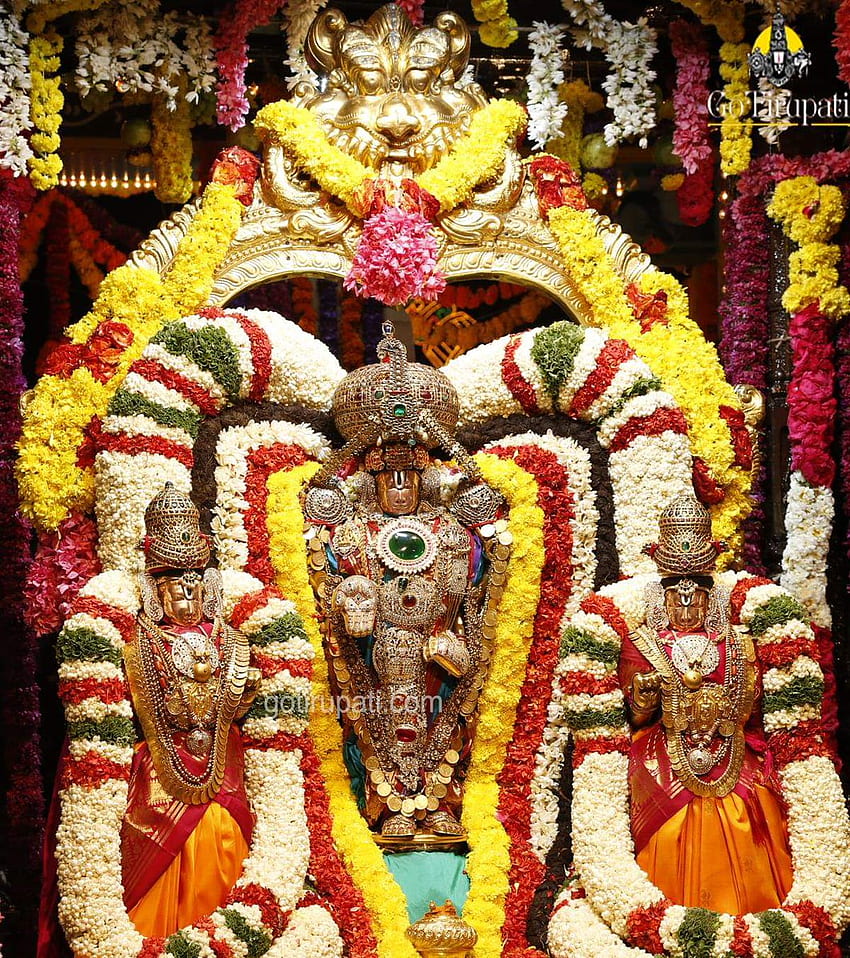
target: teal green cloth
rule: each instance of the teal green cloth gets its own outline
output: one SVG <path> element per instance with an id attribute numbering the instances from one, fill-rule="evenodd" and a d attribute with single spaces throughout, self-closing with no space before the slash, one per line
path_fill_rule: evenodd
<path id="1" fill-rule="evenodd" d="M 405 894 L 407 901 L 408 916 L 411 923 L 418 921 L 429 909 L 431 900 L 441 906 L 447 898 L 452 900 L 458 912 L 461 912 L 469 892 L 470 883 L 465 868 L 466 856 L 458 852 L 436 851 L 417 851 L 413 852 L 386 853 L 385 857 L 389 869 Z"/>

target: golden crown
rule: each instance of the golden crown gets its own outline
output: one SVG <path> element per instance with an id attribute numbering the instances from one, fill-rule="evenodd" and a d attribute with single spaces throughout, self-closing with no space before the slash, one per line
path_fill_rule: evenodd
<path id="1" fill-rule="evenodd" d="M 366 445 L 407 443 L 412 447 L 421 442 L 433 446 L 440 445 L 455 432 L 459 413 L 459 399 L 454 387 L 443 373 L 422 364 L 408 362 L 404 344 L 395 337 L 392 323 L 384 323 L 384 336 L 376 348 L 380 363 L 364 366 L 347 375 L 337 388 L 333 396 L 332 411 L 337 428 L 346 440 L 360 439 Z"/>
<path id="2" fill-rule="evenodd" d="M 176 490 L 171 482 L 166 482 L 164 487 L 148 504 L 144 517 L 146 533 L 142 546 L 145 557 L 145 567 L 148 572 L 155 572 L 167 569 L 201 569 L 206 567 L 210 559 L 209 538 L 200 531 L 198 509 L 188 496 Z"/>
<path id="3" fill-rule="evenodd" d="M 674 499 L 663 511 L 659 520 L 660 531 L 659 542 L 645 547 L 644 551 L 653 558 L 662 576 L 673 576 L 710 574 L 714 569 L 717 556 L 726 549 L 726 544 L 712 540 L 711 516 L 707 509 L 693 497 L 684 496 Z"/>

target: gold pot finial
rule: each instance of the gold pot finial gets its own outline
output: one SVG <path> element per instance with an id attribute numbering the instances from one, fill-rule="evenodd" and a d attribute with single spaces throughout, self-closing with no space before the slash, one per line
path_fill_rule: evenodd
<path id="1" fill-rule="evenodd" d="M 452 901 L 447 899 L 444 905 L 438 906 L 432 900 L 428 913 L 407 929 L 407 935 L 416 950 L 425 958 L 466 958 L 470 953 L 478 938 L 476 931 L 458 916 L 457 911 Z"/>

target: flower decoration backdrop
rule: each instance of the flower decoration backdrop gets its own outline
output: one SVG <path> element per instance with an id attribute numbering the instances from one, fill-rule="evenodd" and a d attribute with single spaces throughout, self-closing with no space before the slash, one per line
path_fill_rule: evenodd
<path id="1" fill-rule="evenodd" d="M 846 222 L 850 156 L 836 129 L 791 130 L 743 108 L 709 116 L 711 95 L 743 103 L 757 87 L 774 110 L 799 95 L 844 95 L 850 72 L 850 10 L 844 1 L 831 13 L 803 1 L 780 5 L 818 67 L 782 92 L 750 77 L 747 57 L 774 6 L 703 0 L 640 5 L 552 0 L 529 10 L 512 0 L 449 3 L 476 27 L 470 71 L 495 97 L 442 162 L 390 192 L 288 99 L 311 76 L 303 45 L 320 0 L 222 0 L 213 11 L 157 0 L 13 0 L 0 13 L 0 323 L 3 412 L 0 448 L 2 608 L 3 868 L 16 867 L 11 893 L 0 890 L 0 937 L 10 955 L 32 953 L 42 837 L 60 743 L 59 699 L 70 723 L 69 755 L 60 781 L 64 822 L 57 851 L 67 928 L 84 955 L 92 920 L 69 861 L 84 846 L 92 870 L 104 869 L 117 930 L 112 954 L 229 954 L 268 940 L 270 955 L 409 955 L 403 902 L 345 794 L 337 727 L 294 710 L 273 725 L 257 714 L 247 719 L 251 794 L 278 793 L 260 831 L 291 829 L 289 856 L 258 840 L 245 879 L 224 908 L 168 942 L 137 942 L 115 895 L 115 836 L 103 822 L 121 806 L 128 757 L 127 700 L 110 700 L 119 673 L 120 623 L 136 603 L 128 577 L 144 503 L 165 475 L 200 498 L 229 578 L 230 612 L 253 637 L 274 621 L 293 634 L 288 658 L 254 640 L 268 696 L 301 703 L 327 680 L 308 592 L 293 559 L 301 530 L 292 497 L 329 448 L 328 400 L 343 371 L 374 360 L 386 306 L 407 307 L 420 355 L 445 365 L 461 396 L 464 442 L 481 452 L 482 470 L 505 494 L 528 549 L 516 559 L 498 669 L 504 696 L 484 696 L 482 722 L 498 747 L 471 767 L 471 892 L 465 914 L 481 934 L 480 955 L 532 956 L 579 938 L 587 954 L 780 954 L 832 954 L 830 936 L 848 917 L 823 888 L 810 835 L 792 834 L 802 882 L 776 918 L 691 915 L 665 907 L 612 851 L 611 868 L 636 879 L 608 902 L 607 884 L 565 884 L 563 809 L 556 796 L 571 777 L 622 811 L 622 751 L 598 749 L 576 732 L 576 688 L 604 665 L 575 662 L 557 643 L 574 628 L 613 644 L 611 602 L 630 616 L 629 585 L 604 587 L 650 568 L 641 552 L 667 496 L 693 488 L 750 572 L 775 579 L 802 602 L 789 629 L 806 646 L 805 663 L 783 662 L 771 680 L 781 693 L 795 668 L 818 678 L 821 752 L 779 756 L 792 807 L 805 809 L 815 835 L 840 802 L 827 746 L 848 756 L 847 572 L 850 565 L 850 230 Z M 361 225 L 346 284 L 297 275 L 249 289 L 225 310 L 205 309 L 220 266 L 253 201 L 262 148 L 257 134 L 278 145 Z M 446 287 L 437 224 L 500 175 L 507 145 L 519 142 L 532 205 L 595 322 L 579 328 L 541 294 L 488 275 Z M 645 241 L 656 262 L 627 283 L 596 229 L 596 210 L 627 222 L 634 209 L 650 210 Z M 194 195 L 201 200 L 168 271 L 141 269 L 128 257 L 158 220 Z M 768 416 L 754 453 L 733 384 L 765 390 Z M 581 803 L 573 811 L 580 867 L 606 842 Z M 719 325 L 700 296 L 695 259 L 713 269 L 715 229 L 721 238 L 712 291 L 719 301 Z M 115 141 L 107 161 L 94 167 L 78 144 L 80 125 Z M 779 586 L 730 574 L 751 615 Z M 587 899 L 642 933 L 615 939 L 588 911 Z M 414 23 L 431 23 L 438 10 L 409 0 L 399 4 Z M 72 730 L 106 715 L 113 732 L 87 739 Z M 141 216 L 130 194 L 156 190 Z M 67 637 L 79 627 L 92 633 L 85 649 Z M 209 174 L 211 156 L 234 142 L 221 163 Z M 807 790 L 823 799 L 822 809 L 805 807 Z"/>

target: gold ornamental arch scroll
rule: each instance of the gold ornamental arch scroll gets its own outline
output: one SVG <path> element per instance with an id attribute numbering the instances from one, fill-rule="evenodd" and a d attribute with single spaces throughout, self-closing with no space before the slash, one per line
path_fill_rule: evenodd
<path id="1" fill-rule="evenodd" d="M 307 36 L 306 55 L 319 80 L 298 84 L 293 102 L 311 111 L 323 124 L 328 140 L 375 170 L 375 176 L 397 181 L 430 169 L 467 130 L 471 116 L 488 102 L 479 87 L 465 77 L 470 45 L 468 28 L 455 13 L 441 13 L 430 27 L 415 28 L 398 6 L 381 7 L 365 24 L 350 24 L 341 12 L 331 9 L 317 16 Z M 209 305 L 221 306 L 250 287 L 298 274 L 343 279 L 349 272 L 363 223 L 298 169 L 280 146 L 267 144 L 253 202 L 216 273 Z M 477 189 L 465 203 L 437 218 L 438 265 L 449 283 L 485 276 L 522 284 L 544 292 L 582 325 L 606 325 L 565 268 L 557 243 L 540 214 L 533 187 L 515 147 L 507 147 L 502 173 Z M 196 200 L 157 228 L 132 258 L 137 265 L 165 272 L 197 208 Z M 636 281 L 650 266 L 649 258 L 631 238 L 602 214 L 593 213 L 595 226 L 613 266 L 628 284 Z"/>

